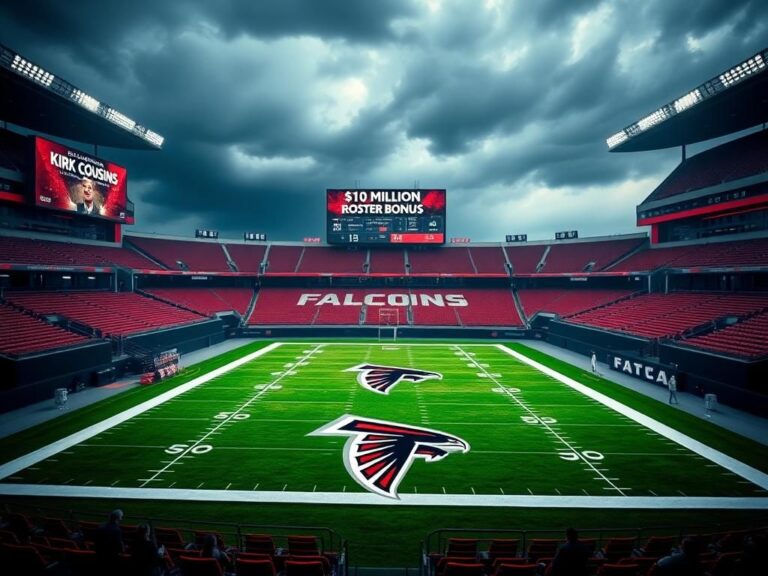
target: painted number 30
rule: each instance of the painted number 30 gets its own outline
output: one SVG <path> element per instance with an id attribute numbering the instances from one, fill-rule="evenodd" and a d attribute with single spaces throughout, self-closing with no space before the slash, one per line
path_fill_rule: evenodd
<path id="1" fill-rule="evenodd" d="M 594 461 L 599 461 L 604 459 L 604 457 L 601 453 L 594 451 L 587 450 L 580 453 L 572 452 L 563 452 L 559 453 L 559 457 L 564 460 L 569 461 L 577 461 L 582 457 L 587 460 Z"/>
<path id="2" fill-rule="evenodd" d="M 523 416 L 521 417 L 524 422 L 530 424 L 553 424 L 557 422 L 557 420 L 553 418 L 549 417 L 524 416 Z"/>
<path id="3" fill-rule="evenodd" d="M 225 420 L 231 417 L 234 420 L 244 420 L 249 418 L 251 414 L 239 413 L 232 416 L 233 412 L 220 412 L 213 418 L 219 420 Z"/>
<path id="4" fill-rule="evenodd" d="M 170 454 L 180 454 L 188 450 L 189 446 L 185 444 L 174 444 L 165 450 L 165 453 Z M 198 445 L 191 448 L 190 453 L 196 455 L 204 454 L 212 450 L 214 448 L 210 445 Z"/>

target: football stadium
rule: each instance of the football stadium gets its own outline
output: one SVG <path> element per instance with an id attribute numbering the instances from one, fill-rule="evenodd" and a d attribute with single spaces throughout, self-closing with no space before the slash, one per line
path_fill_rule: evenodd
<path id="1" fill-rule="evenodd" d="M 514 233 L 495 243 L 449 237 L 451 190 L 445 187 L 339 188 L 333 181 L 317 194 L 325 201 L 326 237 L 289 242 L 246 231 L 241 238 L 222 238 L 215 229 L 192 229 L 187 237 L 133 232 L 130 227 L 145 217 L 128 198 L 127 178 L 132 169 L 109 158 L 112 148 L 163 157 L 164 137 L 10 47 L 0 45 L 0 423 L 0 539 L 2 561 L 17 574 L 103 574 L 98 532 L 112 509 L 122 509 L 125 547 L 114 570 L 132 575 L 130 543 L 141 525 L 149 524 L 162 548 L 162 574 L 222 575 L 221 563 L 199 553 L 211 533 L 229 558 L 224 573 L 292 576 L 358 574 L 457 576 L 548 573 L 569 526 L 577 529 L 589 554 L 589 574 L 653 574 L 656 562 L 685 542 L 695 542 L 708 575 L 751 574 L 749 566 L 768 565 L 768 221 L 768 48 L 733 62 L 726 70 L 702 70 L 699 82 L 607 137 L 606 156 L 679 147 L 683 159 L 636 208 L 636 225 L 651 230 L 583 238 L 577 222 L 545 241 Z M 686 147 L 751 129 L 759 128 L 691 156 Z"/>

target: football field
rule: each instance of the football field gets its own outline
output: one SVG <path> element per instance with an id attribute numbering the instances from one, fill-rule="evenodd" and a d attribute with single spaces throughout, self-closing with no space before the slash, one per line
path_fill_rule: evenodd
<path id="1" fill-rule="evenodd" d="M 304 503 L 496 506 L 611 507 L 653 508 L 671 506 L 766 508 L 768 476 L 586 386 L 591 375 L 577 382 L 504 346 L 491 344 L 301 343 L 274 343 L 83 430 L 0 466 L 0 493 L 16 495 L 110 497 Z"/>

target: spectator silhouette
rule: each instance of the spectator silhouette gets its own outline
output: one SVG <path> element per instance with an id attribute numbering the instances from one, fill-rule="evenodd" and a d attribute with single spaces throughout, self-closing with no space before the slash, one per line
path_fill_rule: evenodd
<path id="1" fill-rule="evenodd" d="M 165 550 L 164 546 L 158 546 L 156 541 L 154 532 L 149 524 L 140 524 L 137 528 L 135 539 L 131 546 L 131 574 L 135 576 L 160 576 L 164 574 L 165 558 Z"/>
<path id="2" fill-rule="evenodd" d="M 94 547 L 99 565 L 102 572 L 106 574 L 110 571 L 114 571 L 118 569 L 119 559 L 120 554 L 124 551 L 121 523 L 123 518 L 123 511 L 120 509 L 116 509 L 111 512 L 107 521 L 99 527 L 98 531 L 94 536 Z"/>
<path id="3" fill-rule="evenodd" d="M 579 540 L 578 533 L 574 528 L 570 527 L 566 530 L 566 543 L 560 546 L 551 564 L 551 569 L 548 573 L 552 576 L 586 576 L 589 574 L 588 565 L 588 560 L 591 555 L 590 548 Z"/>
<path id="4" fill-rule="evenodd" d="M 219 563 L 224 571 L 227 572 L 231 571 L 232 567 L 232 563 L 225 551 L 220 548 L 216 537 L 214 534 L 206 534 L 201 551 L 200 556 L 206 558 L 215 558 Z"/>
<path id="5" fill-rule="evenodd" d="M 700 576 L 705 573 L 699 559 L 700 548 L 698 543 L 695 539 L 687 538 L 683 540 L 680 552 L 659 559 L 655 566 L 654 576 Z"/>

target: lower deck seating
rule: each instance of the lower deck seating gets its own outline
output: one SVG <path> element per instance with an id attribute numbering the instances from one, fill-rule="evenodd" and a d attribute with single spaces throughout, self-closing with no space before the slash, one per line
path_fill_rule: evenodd
<path id="1" fill-rule="evenodd" d="M 170 302 L 179 304 L 207 316 L 211 316 L 218 312 L 235 311 L 244 316 L 250 303 L 254 291 L 249 288 L 177 288 L 165 289 L 156 288 L 145 291 L 148 293 Z"/>
<path id="2" fill-rule="evenodd" d="M 17 355 L 43 351 L 86 342 L 88 338 L 74 333 L 24 313 L 8 305 L 0 305 L 0 353 Z"/>
<path id="3" fill-rule="evenodd" d="M 725 316 L 744 316 L 768 308 L 768 294 L 678 292 L 669 294 L 648 294 L 572 316 L 569 321 L 650 338 L 682 336 L 685 331 L 708 323 Z"/>
<path id="4" fill-rule="evenodd" d="M 519 289 L 518 296 L 526 316 L 530 319 L 539 312 L 553 313 L 565 318 L 570 315 L 610 303 L 630 295 L 631 290 L 592 290 L 570 289 Z"/>
<path id="5" fill-rule="evenodd" d="M 16 305 L 39 314 L 57 314 L 94 328 L 103 335 L 124 335 L 150 331 L 161 328 L 186 324 L 203 320 L 204 316 L 134 293 L 118 293 L 94 291 L 74 291 L 72 292 L 7 292 L 6 299 Z"/>
<path id="6" fill-rule="evenodd" d="M 685 339 L 683 343 L 718 352 L 722 352 L 732 355 L 749 358 L 753 358 L 768 355 L 768 312 L 764 312 L 746 320 L 709 333 L 704 335 Z"/>

